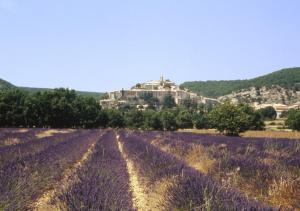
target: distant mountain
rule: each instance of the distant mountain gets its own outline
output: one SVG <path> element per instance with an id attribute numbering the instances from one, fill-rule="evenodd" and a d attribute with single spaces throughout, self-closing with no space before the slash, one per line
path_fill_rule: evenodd
<path id="1" fill-rule="evenodd" d="M 2 79 L 0 79 L 0 90 L 3 89 L 20 89 L 26 91 L 30 93 L 35 93 L 40 91 L 44 91 L 51 90 L 50 88 L 42 88 L 24 87 L 19 87 L 12 84 Z M 75 92 L 80 95 L 85 96 L 93 97 L 98 100 L 102 97 L 104 93 L 96 92 L 78 91 Z"/>
<path id="2" fill-rule="evenodd" d="M 230 94 L 233 92 L 237 92 L 244 89 L 249 89 L 252 87 L 259 89 L 263 87 L 270 87 L 276 85 L 286 89 L 295 90 L 300 90 L 300 66 L 295 68 L 290 68 L 284 69 L 259 77 L 247 80 L 230 80 L 224 81 L 226 80 L 216 81 L 198 81 L 184 82 L 181 86 L 185 87 L 192 91 L 204 96 L 209 97 L 215 98 L 226 95 Z"/>

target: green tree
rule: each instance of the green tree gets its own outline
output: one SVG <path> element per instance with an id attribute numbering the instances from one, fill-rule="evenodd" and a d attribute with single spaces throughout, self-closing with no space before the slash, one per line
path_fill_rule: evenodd
<path id="1" fill-rule="evenodd" d="M 193 128 L 192 115 L 187 109 L 181 109 L 177 115 L 176 117 L 176 121 L 178 128 Z"/>
<path id="2" fill-rule="evenodd" d="M 296 109 L 293 108 L 286 111 L 283 111 L 280 116 L 282 118 L 287 118 L 288 117 L 290 112 L 294 112 Z"/>
<path id="3" fill-rule="evenodd" d="M 191 110 L 196 110 L 197 108 L 197 102 L 196 102 L 189 98 L 187 98 L 183 100 L 182 105 L 184 107 Z"/>
<path id="4" fill-rule="evenodd" d="M 77 96 L 77 95 L 74 90 L 72 90 L 60 88 L 61 89 L 56 89 L 49 95 L 51 98 L 51 112 L 49 115 L 49 122 L 51 127 L 58 128 L 68 128 L 73 126 L 74 118 L 74 112 L 72 103 L 73 103 Z"/>
<path id="5" fill-rule="evenodd" d="M 126 127 L 133 128 L 141 128 L 143 125 L 144 119 L 143 112 L 136 109 L 133 109 L 125 113 L 125 121 Z"/>
<path id="6" fill-rule="evenodd" d="M 78 96 L 72 103 L 73 110 L 74 114 L 74 118 L 73 122 L 74 126 L 79 126 L 85 128 L 94 128 L 98 126 L 98 118 L 101 108 L 98 102 L 92 97 L 86 97 Z"/>
<path id="7" fill-rule="evenodd" d="M 276 111 L 272 106 L 267 106 L 269 107 L 262 108 L 258 110 L 258 111 L 264 120 L 275 120 L 277 116 L 277 112 Z"/>
<path id="8" fill-rule="evenodd" d="M 162 130 L 162 123 L 160 117 L 160 112 L 159 112 L 152 110 L 149 109 L 149 110 L 144 111 L 144 124 L 143 128 L 145 129 L 154 130 Z"/>
<path id="9" fill-rule="evenodd" d="M 286 120 L 285 123 L 288 127 L 294 130 L 300 130 L 300 110 L 298 109 L 291 109 L 289 112 Z"/>
<path id="10" fill-rule="evenodd" d="M 173 113 L 169 111 L 165 110 L 161 112 L 161 121 L 163 129 L 164 130 L 170 130 L 172 131 L 177 129 L 176 118 L 174 114 L 175 113 Z"/>
<path id="11" fill-rule="evenodd" d="M 97 126 L 103 128 L 107 127 L 108 125 L 109 119 L 108 112 L 107 114 L 106 110 L 102 110 L 98 112 L 97 119 Z"/>
<path id="12" fill-rule="evenodd" d="M 163 104 L 162 102 L 163 108 L 163 109 L 167 109 L 176 107 L 176 105 L 174 97 L 169 93 L 163 98 Z"/>
<path id="13" fill-rule="evenodd" d="M 1 91 L 0 94 L 0 126 L 4 127 L 5 126 L 13 126 L 17 127 L 21 126 L 25 126 L 25 112 L 24 114 L 25 106 L 25 102 L 28 95 L 28 94 L 22 91 L 13 89 L 14 90 L 9 90 Z"/>
<path id="14" fill-rule="evenodd" d="M 242 112 L 246 113 L 248 116 L 248 123 L 243 130 L 250 130 L 248 129 L 255 130 L 260 130 L 264 129 L 265 124 L 264 123 L 263 119 L 259 112 L 254 110 L 255 109 L 247 104 L 242 104 L 237 106 L 242 110 Z"/>
<path id="15" fill-rule="evenodd" d="M 200 113 L 195 113 L 193 116 L 193 123 L 194 127 L 198 129 L 209 128 L 209 122 L 207 116 L 207 114 L 206 113 L 198 112 Z"/>
<path id="16" fill-rule="evenodd" d="M 116 128 L 120 128 L 124 127 L 125 123 L 125 121 L 123 115 L 119 110 L 115 109 L 109 109 L 108 111 L 107 109 L 108 119 L 108 126 L 111 127 Z"/>
<path id="17" fill-rule="evenodd" d="M 213 109 L 209 114 L 209 120 L 212 126 L 222 133 L 226 133 L 224 134 L 229 135 L 235 136 L 242 132 L 246 130 L 248 123 L 249 117 L 246 113 L 242 111 L 242 109 L 237 106 L 234 105 L 229 102 L 225 102 L 225 103 L 217 105 Z"/>

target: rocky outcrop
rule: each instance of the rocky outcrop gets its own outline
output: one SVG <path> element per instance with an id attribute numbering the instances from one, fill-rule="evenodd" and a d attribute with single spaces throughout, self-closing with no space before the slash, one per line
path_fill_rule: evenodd
<path id="1" fill-rule="evenodd" d="M 252 87 L 248 89 L 244 89 L 240 91 L 236 92 L 231 92 L 233 93 L 218 98 L 219 101 L 231 100 L 232 102 L 237 103 L 251 103 L 266 104 L 279 103 L 287 105 L 291 105 L 292 104 L 300 101 L 300 91 L 299 91 L 295 89 L 288 89 L 277 85 L 272 85 L 274 86 L 267 87 L 265 86 L 261 88 Z"/>

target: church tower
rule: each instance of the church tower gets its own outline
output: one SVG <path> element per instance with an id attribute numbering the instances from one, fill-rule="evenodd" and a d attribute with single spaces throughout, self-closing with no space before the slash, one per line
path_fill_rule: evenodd
<path id="1" fill-rule="evenodd" d="M 163 75 L 160 76 L 160 81 L 163 82 L 164 82 Z"/>

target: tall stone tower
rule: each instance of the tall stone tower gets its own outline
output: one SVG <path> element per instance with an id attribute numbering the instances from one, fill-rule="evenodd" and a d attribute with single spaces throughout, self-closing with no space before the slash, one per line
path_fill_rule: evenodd
<path id="1" fill-rule="evenodd" d="M 160 78 L 160 82 L 164 82 L 163 75 L 161 75 Z"/>

